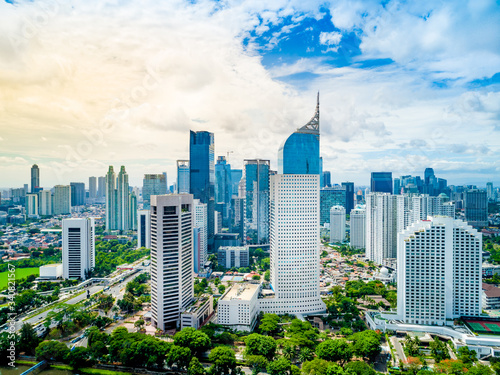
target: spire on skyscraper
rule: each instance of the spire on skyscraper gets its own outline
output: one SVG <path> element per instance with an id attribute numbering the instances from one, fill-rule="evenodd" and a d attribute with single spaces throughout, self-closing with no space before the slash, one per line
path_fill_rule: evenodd
<path id="1" fill-rule="evenodd" d="M 317 99 L 317 104 L 314 115 L 309 122 L 302 127 L 297 130 L 302 133 L 307 133 L 318 134 L 319 136 L 319 92 L 318 90 Z"/>

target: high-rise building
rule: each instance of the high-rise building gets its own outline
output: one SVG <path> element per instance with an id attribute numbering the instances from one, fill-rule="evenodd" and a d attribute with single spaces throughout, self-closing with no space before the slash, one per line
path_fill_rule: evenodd
<path id="1" fill-rule="evenodd" d="M 84 280 L 88 278 L 90 272 L 95 266 L 95 227 L 94 218 L 72 218 L 62 220 L 62 239 L 63 245 L 62 249 L 63 271 L 63 275 L 64 279 L 76 278 Z"/>
<path id="2" fill-rule="evenodd" d="M 85 205 L 85 184 L 83 183 L 76 182 L 72 182 L 70 183 L 71 191 L 71 206 L 81 206 Z"/>
<path id="3" fill-rule="evenodd" d="M 270 164 L 269 160 L 254 159 L 250 160 L 245 160 L 245 167 L 244 165 L 245 174 L 245 243 L 254 244 L 264 244 L 269 242 L 269 218 Z"/>
<path id="4" fill-rule="evenodd" d="M 296 130 L 281 146 L 278 153 L 278 173 L 271 176 L 270 195 L 270 281 L 275 294 L 274 298 L 265 298 L 260 301 L 261 311 L 282 314 L 311 314 L 323 312 L 327 309 L 320 296 L 319 279 L 319 192 L 320 188 L 319 119 L 319 95 L 314 117 L 304 126 Z"/>
<path id="5" fill-rule="evenodd" d="M 89 198 L 92 199 L 98 198 L 97 197 L 97 178 L 94 176 L 90 177 L 89 178 Z"/>
<path id="6" fill-rule="evenodd" d="M 137 210 L 138 217 L 137 222 L 138 220 L 137 239 L 137 248 L 145 247 L 151 249 L 151 220 L 150 209 L 146 210 Z"/>
<path id="7" fill-rule="evenodd" d="M 98 178 L 97 198 L 101 198 L 105 197 L 106 193 L 106 177 L 102 176 L 101 176 L 99 177 Z"/>
<path id="8" fill-rule="evenodd" d="M 346 209 L 342 206 L 333 206 L 330 211 L 330 243 L 341 243 L 345 241 L 346 237 Z"/>
<path id="9" fill-rule="evenodd" d="M 442 217 L 430 217 L 426 220 L 414 223 L 398 235 L 398 299 L 397 306 L 399 319 L 406 323 L 432 325 L 446 325 L 455 319 L 465 316 L 472 317 L 481 315 L 482 311 L 481 301 L 482 291 L 482 235 L 463 221 Z"/>
<path id="10" fill-rule="evenodd" d="M 165 183 L 165 191 L 161 193 L 163 194 L 169 194 L 168 181 L 167 176 L 167 172 L 162 172 L 163 177 L 164 175 Z"/>
<path id="11" fill-rule="evenodd" d="M 496 200 L 495 193 L 494 189 L 493 184 L 492 182 L 488 182 L 486 185 L 487 196 L 488 200 L 493 201 L 495 201 Z"/>
<path id="12" fill-rule="evenodd" d="M 31 194 L 31 193 L 26 195 L 26 213 L 28 217 L 38 217 L 39 213 L 38 206 L 39 206 L 38 201 L 38 194 L 35 193 Z"/>
<path id="13" fill-rule="evenodd" d="M 53 209 L 54 215 L 65 215 L 71 213 L 71 187 L 68 185 L 56 185 L 54 188 L 53 207 L 55 208 Z"/>
<path id="14" fill-rule="evenodd" d="M 129 195 L 129 208 L 128 229 L 133 230 L 137 230 L 137 214 L 138 208 L 137 195 L 132 191 Z"/>
<path id="15" fill-rule="evenodd" d="M 207 204 L 208 242 L 208 246 L 211 250 L 213 243 L 213 239 L 215 227 L 214 217 L 215 207 L 215 191 L 214 142 L 214 134 L 206 131 L 200 131 L 198 132 L 190 131 L 190 192 L 195 199 L 199 199 L 201 203 Z"/>
<path id="16" fill-rule="evenodd" d="M 246 246 L 224 246 L 218 248 L 218 264 L 226 269 L 246 267 L 249 267 L 249 248 Z"/>
<path id="17" fill-rule="evenodd" d="M 162 330 L 177 328 L 180 324 L 180 313 L 191 304 L 194 296 L 193 283 L 193 196 L 189 194 L 181 194 L 179 195 L 159 195 L 151 197 L 151 290 L 152 322 L 154 326 Z"/>
<path id="18" fill-rule="evenodd" d="M 166 178 L 164 174 L 145 174 L 143 179 L 143 183 L 142 194 L 144 208 L 148 208 L 150 203 L 150 197 L 153 195 L 162 195 L 166 194 L 167 190 L 167 183 Z"/>
<path id="19" fill-rule="evenodd" d="M 322 188 L 326 187 L 330 187 L 332 186 L 331 181 L 331 172 L 329 171 L 324 171 L 323 174 L 323 186 L 320 187 Z"/>
<path id="20" fill-rule="evenodd" d="M 346 201 L 345 205 L 346 213 L 350 213 L 353 208 L 354 210 L 354 183 L 352 182 L 342 182 L 342 186 L 345 190 L 346 197 Z"/>
<path id="21" fill-rule="evenodd" d="M 194 228 L 197 229 L 196 234 L 194 241 L 194 272 L 198 273 L 202 270 L 204 265 L 207 260 L 207 225 L 208 227 L 207 218 L 207 205 L 201 202 L 197 199 L 193 200 L 194 214 Z"/>
<path id="22" fill-rule="evenodd" d="M 463 202 L 464 206 L 465 220 L 470 225 L 477 228 L 482 227 L 486 227 L 488 224 L 488 205 L 487 192 L 483 190 L 473 189 L 464 192 L 464 198 Z"/>
<path id="23" fill-rule="evenodd" d="M 34 164 L 31 168 L 31 193 L 35 193 L 39 191 L 36 189 L 40 187 L 40 171 L 38 165 Z"/>
<path id="24" fill-rule="evenodd" d="M 346 190 L 342 188 L 338 186 L 327 188 L 322 188 L 320 191 L 320 225 L 324 225 L 324 223 L 329 223 L 330 219 L 330 211 L 331 207 L 340 205 L 341 206 L 346 207 Z"/>
<path id="25" fill-rule="evenodd" d="M 130 192 L 128 180 L 128 175 L 125 170 L 125 166 L 122 166 L 117 178 L 112 166 L 110 166 L 106 175 L 106 231 L 113 230 L 121 230 L 126 231 L 132 229 L 131 216 L 137 217 L 135 212 L 130 212 Z"/>
<path id="26" fill-rule="evenodd" d="M 190 173 L 189 160 L 177 160 L 177 193 L 180 194 L 186 193 L 187 195 L 190 191 Z"/>
<path id="27" fill-rule="evenodd" d="M 388 193 L 393 194 L 393 189 L 392 172 L 371 172 L 371 193 L 379 192 L 384 193 Z"/>
<path id="28" fill-rule="evenodd" d="M 227 162 L 225 156 L 219 156 L 215 168 L 215 204 L 219 207 L 222 217 L 222 226 L 226 228 L 230 227 L 230 220 L 231 200 L 233 187 L 232 184 L 232 179 L 231 166 Z"/>
<path id="29" fill-rule="evenodd" d="M 43 190 L 38 193 L 39 195 L 39 201 L 40 215 L 45 216 L 51 216 L 53 213 L 53 199 L 52 194 L 50 190 Z"/>
<path id="30" fill-rule="evenodd" d="M 238 190 L 239 184 L 243 176 L 243 171 L 240 169 L 231 169 L 231 173 L 232 193 L 232 197 L 238 197 Z"/>
<path id="31" fill-rule="evenodd" d="M 350 212 L 350 246 L 356 249 L 365 249 L 366 233 L 366 209 L 363 207 L 357 207 Z"/>

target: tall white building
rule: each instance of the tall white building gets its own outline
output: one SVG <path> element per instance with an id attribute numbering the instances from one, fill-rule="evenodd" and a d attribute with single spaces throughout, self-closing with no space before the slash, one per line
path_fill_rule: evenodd
<path id="1" fill-rule="evenodd" d="M 138 221 L 137 236 L 137 248 L 143 247 L 151 249 L 151 219 L 150 210 L 138 210 L 137 214 L 138 216 L 137 223 Z"/>
<path id="2" fill-rule="evenodd" d="M 346 237 L 346 209 L 342 206 L 333 206 L 330 210 L 330 243 L 341 243 L 345 241 Z"/>
<path id="3" fill-rule="evenodd" d="M 351 211 L 350 216 L 350 246 L 356 249 L 363 249 L 367 246 L 365 245 L 366 235 L 366 208 L 357 207 Z"/>
<path id="4" fill-rule="evenodd" d="M 199 199 L 194 199 L 194 228 L 198 228 L 194 242 L 194 272 L 198 273 L 203 269 L 205 264 L 207 260 L 207 245 L 208 247 L 207 238 L 207 204 L 201 203 Z"/>
<path id="5" fill-rule="evenodd" d="M 391 194 L 387 193 L 371 193 L 366 196 L 366 257 L 370 260 L 378 264 L 382 264 L 387 259 L 395 259 L 397 247 L 393 237 L 397 230 L 394 226 L 397 226 L 397 220 L 394 220 L 394 210 L 393 203 L 395 203 Z"/>
<path id="6" fill-rule="evenodd" d="M 266 298 L 259 301 L 261 311 L 279 314 L 289 313 L 305 315 L 323 312 L 327 309 L 321 298 L 319 285 L 320 277 L 319 265 L 320 249 L 319 217 L 320 200 L 319 112 L 319 98 L 314 116 L 306 125 L 296 130 L 281 146 L 278 153 L 278 173 L 270 177 L 270 281 L 275 294 L 274 298 Z"/>
<path id="7" fill-rule="evenodd" d="M 53 206 L 54 210 L 53 211 L 54 215 L 63 215 L 71 213 L 71 187 L 68 185 L 56 185 L 54 188 Z"/>
<path id="8" fill-rule="evenodd" d="M 37 192 L 32 194 L 26 194 L 26 213 L 28 217 L 38 217 L 39 213 L 38 206 L 38 196 Z"/>
<path id="9" fill-rule="evenodd" d="M 445 325 L 462 316 L 479 316 L 482 311 L 481 303 L 482 295 L 482 235 L 465 222 L 446 217 L 429 217 L 429 219 L 412 224 L 398 235 L 398 318 L 406 323 L 432 325 Z"/>
<path id="10" fill-rule="evenodd" d="M 152 322 L 155 327 L 165 330 L 180 327 L 180 313 L 186 309 L 191 303 L 194 295 L 193 277 L 193 197 L 190 193 L 178 195 L 153 195 L 150 202 L 151 208 L 151 290 Z"/>
<path id="11" fill-rule="evenodd" d="M 94 218 L 72 218 L 62 220 L 62 236 L 63 246 L 62 250 L 63 268 L 63 275 L 64 279 L 77 278 L 85 280 L 87 276 L 87 272 L 95 267 L 95 227 Z"/>
<path id="12" fill-rule="evenodd" d="M 38 193 L 39 195 L 39 211 L 40 215 L 45 216 L 49 216 L 53 214 L 53 199 L 52 194 L 50 190 L 43 190 Z"/>

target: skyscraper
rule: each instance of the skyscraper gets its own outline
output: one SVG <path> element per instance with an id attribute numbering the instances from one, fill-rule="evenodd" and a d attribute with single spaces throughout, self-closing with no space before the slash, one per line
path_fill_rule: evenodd
<path id="1" fill-rule="evenodd" d="M 345 189 L 346 193 L 346 203 L 345 205 L 346 213 L 350 213 L 353 208 L 354 210 L 354 183 L 352 182 L 342 182 L 341 186 Z"/>
<path id="2" fill-rule="evenodd" d="M 270 193 L 270 245 L 271 249 L 270 264 L 271 284 L 276 297 L 261 300 L 260 305 L 262 311 L 280 314 L 310 314 L 324 312 L 326 308 L 320 297 L 319 280 L 319 212 L 320 166 L 319 143 L 320 132 L 319 127 L 319 95 L 314 117 L 305 125 L 294 132 L 280 147 L 278 155 L 278 173 L 271 176 Z"/>
<path id="3" fill-rule="evenodd" d="M 38 194 L 34 193 L 32 194 L 27 194 L 26 197 L 26 213 L 28 217 L 38 217 L 39 213 L 38 206 Z"/>
<path id="4" fill-rule="evenodd" d="M 241 169 L 231 169 L 231 173 L 232 193 L 232 197 L 238 197 L 238 189 L 240 181 L 243 177 L 243 173 Z"/>
<path id="5" fill-rule="evenodd" d="M 254 244 L 264 244 L 269 242 L 269 205 L 270 183 L 270 160 L 253 159 L 251 160 L 245 160 L 245 232 L 246 234 L 245 243 Z"/>
<path id="6" fill-rule="evenodd" d="M 195 199 L 199 199 L 201 203 L 207 204 L 208 242 L 208 248 L 212 247 L 214 233 L 215 191 L 214 146 L 214 134 L 206 131 L 195 132 L 190 130 L 190 192 Z"/>
<path id="7" fill-rule="evenodd" d="M 54 188 L 54 199 L 53 203 L 54 207 L 54 215 L 63 215 L 71 213 L 71 187 L 68 185 L 56 185 Z"/>
<path id="8" fill-rule="evenodd" d="M 488 204 L 487 195 L 486 191 L 477 189 L 473 189 L 464 192 L 464 206 L 465 220 L 470 225 L 477 228 L 482 227 L 486 227 L 488 224 Z"/>
<path id="9" fill-rule="evenodd" d="M 126 231 L 131 229 L 134 224 L 132 217 L 136 218 L 136 212 L 130 212 L 130 202 L 131 204 L 130 192 L 128 180 L 128 175 L 125 170 L 125 166 L 122 166 L 117 177 L 112 166 L 110 166 L 106 175 L 106 231 L 113 230 L 117 230 Z"/>
<path id="10" fill-rule="evenodd" d="M 366 229 L 366 210 L 361 207 L 357 207 L 351 211 L 350 216 L 350 246 L 356 249 L 365 249 Z"/>
<path id="11" fill-rule="evenodd" d="M 331 181 L 331 172 L 329 171 L 324 171 L 323 174 L 323 186 L 321 186 L 322 188 L 325 187 L 330 187 L 332 186 Z"/>
<path id="12" fill-rule="evenodd" d="M 202 270 L 204 265 L 207 260 L 207 205 L 201 202 L 197 199 L 193 200 L 194 214 L 194 227 L 197 231 L 196 232 L 196 237 L 194 240 L 194 272 L 198 273 Z"/>
<path id="13" fill-rule="evenodd" d="M 72 182 L 70 183 L 71 191 L 71 206 L 81 206 L 85 205 L 85 185 L 84 183 L 76 182 Z"/>
<path id="14" fill-rule="evenodd" d="M 38 165 L 34 164 L 31 168 L 31 193 L 35 193 L 39 191 L 36 189 L 40 187 L 40 171 Z"/>
<path id="15" fill-rule="evenodd" d="M 497 198 L 495 196 L 494 192 L 495 193 L 494 189 L 493 184 L 492 182 L 488 182 L 486 185 L 487 196 L 488 200 L 493 201 Z"/>
<path id="16" fill-rule="evenodd" d="M 117 213 L 117 209 L 116 205 L 117 201 L 116 190 L 116 175 L 114 172 L 113 166 L 109 166 L 109 168 L 105 178 L 106 184 L 106 192 L 105 196 L 106 208 L 106 231 L 112 230 L 116 230 L 118 228 Z"/>
<path id="17" fill-rule="evenodd" d="M 97 178 L 93 176 L 91 177 L 89 177 L 89 198 L 91 199 L 95 199 L 97 196 Z"/>
<path id="18" fill-rule="evenodd" d="M 64 279 L 75 278 L 85 280 L 88 276 L 88 272 L 95 267 L 95 227 L 94 218 L 72 218 L 62 220 L 62 237 L 63 247 L 62 251 L 63 269 L 63 275 Z"/>
<path id="19" fill-rule="evenodd" d="M 345 241 L 346 237 L 346 209 L 342 206 L 333 206 L 330 211 L 330 243 L 341 243 Z"/>
<path id="20" fill-rule="evenodd" d="M 53 213 L 53 203 L 52 194 L 50 190 L 43 190 L 39 192 L 39 201 L 40 215 L 45 216 L 51 216 Z"/>
<path id="21" fill-rule="evenodd" d="M 420 221 L 411 225 L 398 235 L 398 300 L 397 305 L 398 319 L 410 324 L 447 325 L 449 321 L 465 316 L 471 317 L 482 315 L 482 239 L 481 234 L 461 220 L 442 217 L 429 217 L 430 220 Z"/>
<path id="22" fill-rule="evenodd" d="M 341 188 L 337 186 L 332 187 L 328 188 L 322 188 L 320 191 L 320 225 L 324 225 L 324 223 L 329 223 L 330 219 L 330 211 L 331 207 L 339 205 L 345 207 L 346 207 L 346 192 L 344 188 Z"/>
<path id="23" fill-rule="evenodd" d="M 102 198 L 105 197 L 106 193 L 106 177 L 102 176 L 100 177 L 98 177 L 98 183 L 97 196 L 98 198 Z"/>
<path id="24" fill-rule="evenodd" d="M 193 196 L 189 194 L 182 194 L 178 195 L 163 195 L 151 196 L 151 292 L 152 322 L 154 326 L 162 330 L 177 328 L 180 324 L 180 313 L 190 305 L 194 296 L 193 283 Z"/>
<path id="25" fill-rule="evenodd" d="M 150 209 L 146 210 L 138 210 L 138 221 L 137 238 L 138 236 L 137 243 L 137 248 L 143 247 L 151 249 L 151 220 Z"/>
<path id="26" fill-rule="evenodd" d="M 377 192 L 388 193 L 393 194 L 393 189 L 392 172 L 371 172 L 371 193 Z"/>
<path id="27" fill-rule="evenodd" d="M 189 193 L 190 189 L 190 175 L 189 160 L 177 160 L 177 194 Z"/>
<path id="28" fill-rule="evenodd" d="M 131 230 L 137 230 L 137 213 L 138 209 L 137 196 L 134 192 L 130 192 L 132 193 L 129 193 L 129 208 L 128 229 Z"/>
<path id="29" fill-rule="evenodd" d="M 167 188 L 167 183 L 166 178 L 164 174 L 145 174 L 143 179 L 143 183 L 142 194 L 144 208 L 148 208 L 150 203 L 150 197 L 153 195 L 162 195 L 166 194 Z"/>
<path id="30" fill-rule="evenodd" d="M 230 225 L 230 215 L 232 191 L 233 189 L 232 183 L 231 166 L 227 162 L 225 156 L 219 156 L 216 163 L 215 168 L 215 204 L 220 207 L 222 218 L 222 226 L 228 228 Z"/>

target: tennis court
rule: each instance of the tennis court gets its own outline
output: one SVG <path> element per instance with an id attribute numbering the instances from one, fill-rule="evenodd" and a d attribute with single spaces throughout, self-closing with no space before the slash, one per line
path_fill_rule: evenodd
<path id="1" fill-rule="evenodd" d="M 479 333 L 500 334 L 500 320 L 499 322 L 495 321 L 477 320 L 466 320 L 467 325 L 468 325 L 474 332 Z"/>

